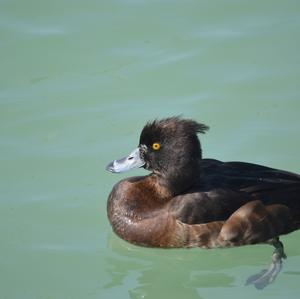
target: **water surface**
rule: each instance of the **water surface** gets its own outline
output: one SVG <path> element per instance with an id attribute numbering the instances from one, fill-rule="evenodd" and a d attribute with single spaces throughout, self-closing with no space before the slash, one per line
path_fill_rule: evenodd
<path id="1" fill-rule="evenodd" d="M 281 274 L 274 283 L 262 291 L 243 285 L 246 279 L 269 264 L 272 247 L 262 245 L 222 250 L 165 250 L 140 248 L 126 243 L 113 234 L 106 215 L 106 199 L 114 183 L 126 176 L 146 174 L 144 170 L 137 170 L 125 175 L 114 175 L 104 171 L 105 164 L 130 152 L 138 143 L 139 132 L 146 120 L 179 114 L 208 124 L 212 128 L 202 139 L 204 156 L 227 160 L 249 161 L 300 173 L 299 136 L 300 93 L 299 89 L 300 69 L 300 5 L 298 1 L 153 1 L 139 0 L 37 1 L 3 0 L 0 4 L 0 152 L 0 231 L 0 266 L 1 298 L 9 299 L 146 298 L 218 298 L 299 298 L 300 252 L 299 231 L 283 237 L 288 257 Z"/>

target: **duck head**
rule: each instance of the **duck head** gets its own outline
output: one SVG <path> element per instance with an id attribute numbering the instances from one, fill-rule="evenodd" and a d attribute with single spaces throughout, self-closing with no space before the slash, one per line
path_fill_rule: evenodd
<path id="1" fill-rule="evenodd" d="M 192 120 L 184 119 L 177 117 L 173 117 L 164 119 L 148 122 L 143 129 L 141 133 L 138 147 L 126 157 L 121 159 L 112 161 L 106 168 L 108 171 L 116 173 L 128 171 L 133 168 L 142 167 L 150 171 L 158 177 L 161 184 L 165 185 L 172 190 L 175 195 L 192 186 L 194 181 L 199 178 L 200 166 L 202 155 L 201 145 L 196 133 L 204 133 L 208 130 L 208 126 Z"/>

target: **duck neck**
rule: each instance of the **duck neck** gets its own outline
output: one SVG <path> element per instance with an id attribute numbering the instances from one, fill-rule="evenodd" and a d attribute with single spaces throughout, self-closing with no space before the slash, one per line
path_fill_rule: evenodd
<path id="1" fill-rule="evenodd" d="M 192 188 L 199 182 L 200 176 L 200 159 L 196 159 L 198 160 L 190 161 L 183 168 L 181 164 L 180 167 L 173 166 L 171 170 L 166 173 L 161 174 L 159 177 L 159 182 L 162 186 L 166 186 L 171 192 L 174 196 L 185 193 Z"/>

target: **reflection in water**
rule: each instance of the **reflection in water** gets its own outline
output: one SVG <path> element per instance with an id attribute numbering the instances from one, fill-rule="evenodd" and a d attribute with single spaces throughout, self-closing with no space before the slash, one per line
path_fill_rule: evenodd
<path id="1" fill-rule="evenodd" d="M 252 286 L 245 286 L 245 282 L 250 275 L 269 265 L 272 247 L 268 245 L 243 246 L 238 248 L 205 250 L 201 249 L 158 249 L 137 247 L 120 239 L 111 232 L 107 243 L 109 248 L 110 256 L 105 259 L 106 270 L 111 280 L 102 287 L 109 291 L 113 290 L 119 294 L 123 292 L 125 297 L 136 298 L 203 298 L 210 296 L 218 296 L 224 293 L 230 294 L 244 292 L 246 297 L 261 296 L 265 299 L 266 291 L 258 291 Z M 288 259 L 283 263 L 283 271 L 274 283 L 267 288 L 267 292 L 277 289 L 281 290 L 283 285 L 293 284 L 291 277 L 300 275 L 299 271 L 293 271 L 293 265 L 294 255 L 291 249 L 295 246 L 289 241 L 294 239 L 292 235 L 282 237 L 289 247 Z"/>
<path id="2" fill-rule="evenodd" d="M 137 247 L 121 240 L 111 234 L 108 242 L 109 248 L 113 253 L 109 258 L 106 258 L 106 269 L 111 277 L 111 281 L 103 286 L 105 288 L 114 288 L 125 284 L 131 287 L 128 290 L 130 298 L 158 298 L 162 297 L 183 298 L 202 298 L 198 292 L 202 288 L 225 287 L 230 287 L 234 285 L 235 278 L 224 271 L 224 264 L 226 266 L 226 250 L 204 250 L 198 249 L 194 250 L 180 249 L 153 249 Z M 210 254 L 211 258 L 207 258 Z"/>

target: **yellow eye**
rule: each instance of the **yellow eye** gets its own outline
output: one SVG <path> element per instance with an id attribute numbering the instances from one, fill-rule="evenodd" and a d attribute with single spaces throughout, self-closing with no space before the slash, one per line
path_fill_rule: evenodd
<path id="1" fill-rule="evenodd" d="M 160 143 L 153 143 L 152 148 L 155 150 L 159 150 L 161 146 Z"/>

